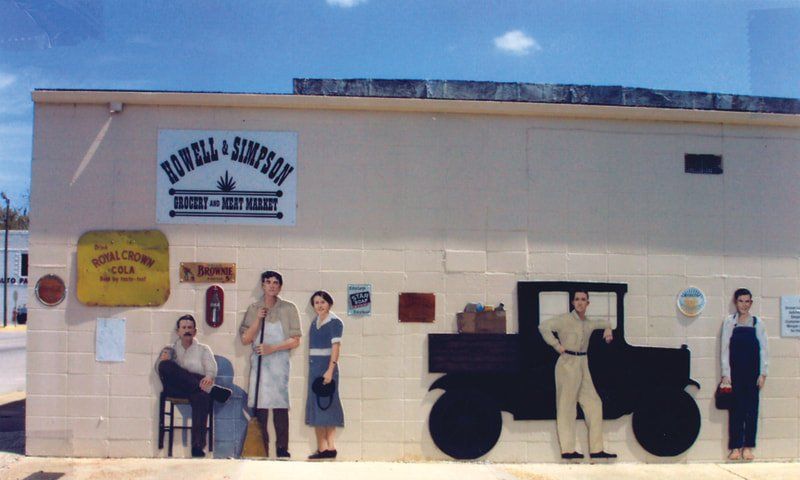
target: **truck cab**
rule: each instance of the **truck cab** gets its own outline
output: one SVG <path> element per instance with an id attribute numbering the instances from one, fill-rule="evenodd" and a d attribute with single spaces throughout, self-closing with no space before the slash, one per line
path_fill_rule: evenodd
<path id="1" fill-rule="evenodd" d="M 690 353 L 685 344 L 676 349 L 629 345 L 625 339 L 624 318 L 624 297 L 627 292 L 627 284 L 559 281 L 524 281 L 517 284 L 518 308 L 518 334 L 429 334 L 429 373 L 445 373 L 431 385 L 430 390 L 441 389 L 446 390 L 432 408 L 429 418 L 429 430 L 436 446 L 449 456 L 459 459 L 476 459 L 489 452 L 499 439 L 502 424 L 501 411 L 510 412 L 515 420 L 552 420 L 556 419 L 555 364 L 559 354 L 545 343 L 538 330 L 540 319 L 569 311 L 572 296 L 576 290 L 589 291 L 592 303 L 587 314 L 591 317 L 608 316 L 613 326 L 614 339 L 609 345 L 604 342 L 600 331 L 593 332 L 588 351 L 589 366 L 596 389 L 603 402 L 604 419 L 615 419 L 632 413 L 635 438 L 645 450 L 657 456 L 677 456 L 689 449 L 699 434 L 700 414 L 694 398 L 686 391 L 686 386 L 701 386 L 690 378 Z M 581 408 L 576 405 L 576 415 L 582 419 Z"/>

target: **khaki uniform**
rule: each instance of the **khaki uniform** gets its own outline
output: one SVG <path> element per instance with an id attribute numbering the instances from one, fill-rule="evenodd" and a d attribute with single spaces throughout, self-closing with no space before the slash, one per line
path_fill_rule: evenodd
<path id="1" fill-rule="evenodd" d="M 587 355 L 577 356 L 564 353 L 560 356 L 556 364 L 555 371 L 557 406 L 557 428 L 562 453 L 575 452 L 576 403 L 580 403 L 588 427 L 590 453 L 596 453 L 604 450 L 602 430 L 602 402 L 593 384 L 589 369 Z M 560 343 L 567 350 L 575 352 L 586 352 L 591 334 L 594 330 L 611 328 L 609 320 L 582 320 L 574 311 L 544 321 L 538 326 L 544 341 L 554 348 Z M 558 340 L 552 333 L 558 333 Z"/>

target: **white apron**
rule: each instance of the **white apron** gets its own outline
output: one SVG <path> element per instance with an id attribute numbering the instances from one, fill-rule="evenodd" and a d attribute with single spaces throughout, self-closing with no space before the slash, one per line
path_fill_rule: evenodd
<path id="1" fill-rule="evenodd" d="M 289 408 L 289 399 L 288 390 L 290 363 L 290 350 L 282 350 L 269 355 L 259 356 L 254 352 L 251 356 L 251 364 L 249 392 L 253 392 L 248 397 L 248 406 L 252 408 L 255 398 L 255 390 L 257 375 L 257 360 L 261 359 L 261 372 L 258 396 L 258 408 L 264 409 L 269 408 Z M 265 322 L 264 344 L 278 344 L 286 340 L 281 323 L 282 322 Z M 253 345 L 259 345 L 255 341 Z"/>

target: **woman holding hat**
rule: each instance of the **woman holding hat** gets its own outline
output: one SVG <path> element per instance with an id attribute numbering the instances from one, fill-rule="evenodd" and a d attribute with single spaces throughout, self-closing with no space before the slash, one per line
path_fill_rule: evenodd
<path id="1" fill-rule="evenodd" d="M 322 290 L 314 293 L 309 300 L 316 314 L 309 330 L 309 372 L 305 423 L 315 428 L 318 450 L 307 458 L 311 460 L 335 459 L 337 455 L 334 441 L 336 427 L 344 427 L 344 416 L 339 394 L 339 375 L 338 366 L 343 328 L 342 320 L 330 310 L 334 302 L 330 294 Z M 323 396 L 314 392 L 314 381 L 320 378 L 323 385 L 334 384 L 332 396 Z"/>

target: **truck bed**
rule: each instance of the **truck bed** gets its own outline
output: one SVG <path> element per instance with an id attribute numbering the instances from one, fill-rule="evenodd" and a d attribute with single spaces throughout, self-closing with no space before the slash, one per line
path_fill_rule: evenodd
<path id="1" fill-rule="evenodd" d="M 429 372 L 434 373 L 511 373 L 519 371 L 521 363 L 519 334 L 428 334 Z"/>

